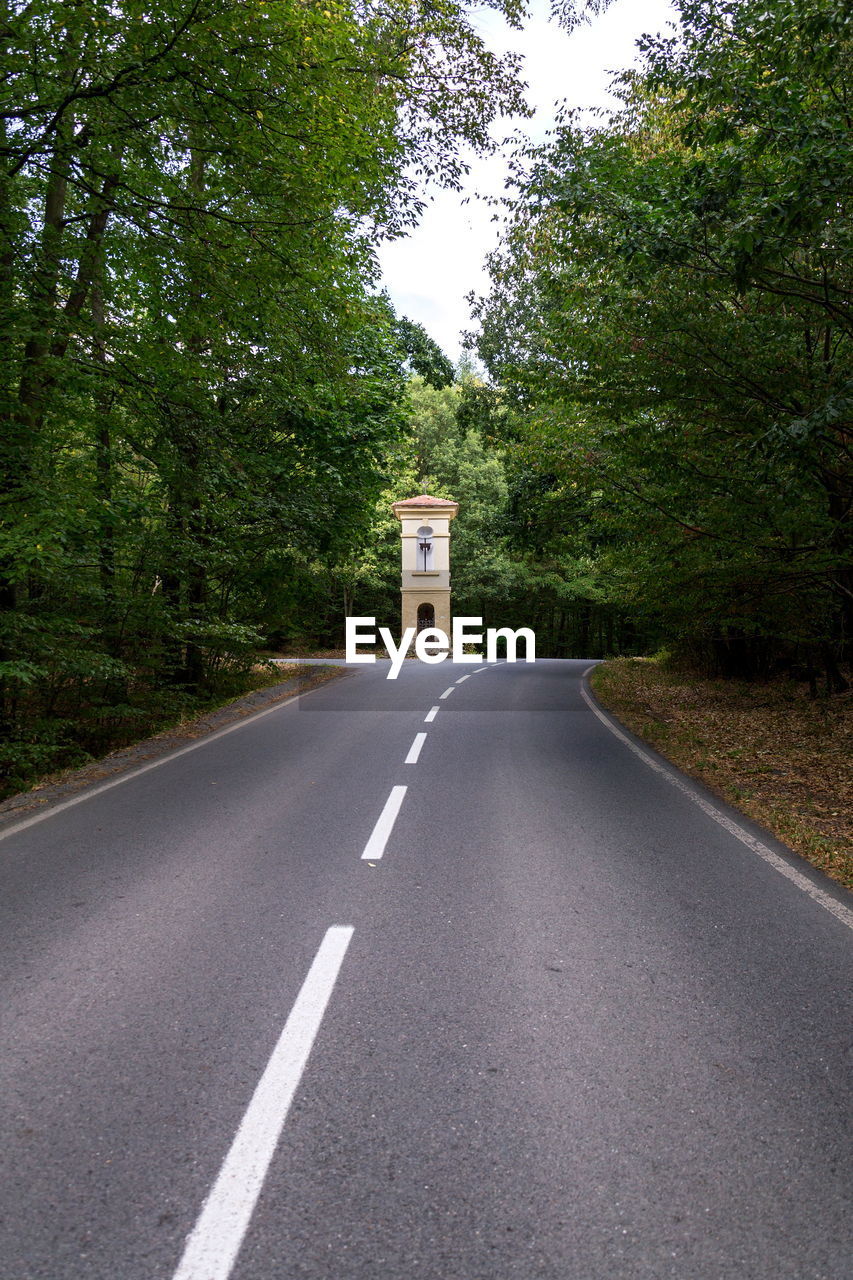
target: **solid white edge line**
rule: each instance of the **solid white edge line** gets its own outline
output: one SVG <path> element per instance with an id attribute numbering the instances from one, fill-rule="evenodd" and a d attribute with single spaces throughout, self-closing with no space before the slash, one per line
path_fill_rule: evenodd
<path id="1" fill-rule="evenodd" d="M 467 673 L 454 682 L 456 685 L 460 684 L 466 680 L 469 679 L 472 673 Z"/>
<path id="2" fill-rule="evenodd" d="M 440 708 L 437 704 L 430 709 L 424 720 L 424 723 L 431 723 L 435 718 Z"/>
<path id="3" fill-rule="evenodd" d="M 328 928 L 215 1181 L 189 1237 L 173 1280 L 227 1280 L 243 1241 L 294 1096 L 297 1089 L 354 930 L 349 925 Z"/>
<path id="4" fill-rule="evenodd" d="M 422 748 L 427 736 L 427 732 L 418 732 L 415 737 L 404 762 L 406 764 L 416 764 Z"/>
<path id="5" fill-rule="evenodd" d="M 132 769 L 109 781 L 88 789 L 69 799 L 48 807 L 0 831 L 0 841 L 59 813 L 183 756 L 280 710 L 317 691 L 322 685 L 293 696 L 273 706 L 252 714 L 231 725 L 215 731 L 189 744 L 137 768 Z"/>
<path id="6" fill-rule="evenodd" d="M 440 695 L 440 699 L 445 699 L 450 696 L 450 695 L 454 690 L 454 686 L 452 686 L 447 689 Z"/>
<path id="7" fill-rule="evenodd" d="M 780 874 L 793 883 L 847 927 L 853 930 L 853 911 L 840 903 L 767 846 L 736 823 L 698 792 L 688 780 L 656 760 L 628 737 L 596 704 L 582 684 L 580 688 L 582 697 L 599 720 L 625 745 L 646 764 L 686 796 L 710 817 Z"/>
<path id="8" fill-rule="evenodd" d="M 361 856 L 362 859 L 378 860 L 382 858 L 388 840 L 399 812 L 407 789 L 406 785 L 397 785 L 392 788 L 384 807 Z"/>

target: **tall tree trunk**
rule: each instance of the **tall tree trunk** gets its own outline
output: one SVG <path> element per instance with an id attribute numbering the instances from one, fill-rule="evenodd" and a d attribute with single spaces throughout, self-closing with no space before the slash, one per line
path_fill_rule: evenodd
<path id="1" fill-rule="evenodd" d="M 203 493 L 203 472 L 205 428 L 204 408 L 191 399 L 178 436 L 182 482 L 178 490 L 178 500 L 183 505 L 182 520 L 186 542 L 186 604 L 189 621 L 195 623 L 203 620 L 208 593 L 207 570 L 204 554 L 206 544 Z M 189 197 L 195 213 L 188 250 L 188 277 L 186 323 L 186 342 L 189 355 L 196 358 L 203 352 L 207 338 L 206 327 L 209 320 L 204 308 L 204 290 L 207 265 L 205 261 L 205 245 L 201 223 L 205 185 L 205 157 L 198 138 L 192 138 L 190 150 Z M 189 639 L 185 644 L 182 680 L 193 689 L 200 690 L 204 682 L 204 652 L 197 640 Z M 198 388 L 195 395 L 203 394 Z"/>
<path id="2" fill-rule="evenodd" d="M 117 643 L 115 597 L 115 532 L 112 507 L 113 493 L 113 473 L 112 444 L 110 422 L 113 399 L 109 381 L 105 327 L 103 246 L 99 245 L 92 281 L 91 296 L 91 312 L 94 329 L 93 338 L 93 355 L 98 374 L 95 390 L 96 433 L 95 438 L 96 490 L 99 507 L 98 548 L 98 562 L 105 631 L 110 649 L 115 652 Z"/>
<path id="3" fill-rule="evenodd" d="M 63 234 L 71 151 L 72 122 L 66 118 L 59 123 L 52 150 L 45 196 L 39 259 L 31 305 L 30 332 L 25 345 L 18 391 L 18 410 L 22 449 L 22 463 L 30 458 L 24 446 L 43 420 L 45 408 L 44 401 L 47 378 L 46 362 L 52 346 L 57 317 L 57 303 L 62 263 Z"/>
<path id="4" fill-rule="evenodd" d="M 49 162 L 49 171 L 44 200 L 38 262 L 30 309 L 30 330 L 24 349 L 17 391 L 11 394 L 5 406 L 5 421 L 0 424 L 0 497 L 5 521 L 15 521 L 23 516 L 23 504 L 31 490 L 37 425 L 41 414 L 41 369 L 48 350 L 61 266 L 61 245 L 68 175 L 70 124 L 61 122 L 57 129 Z M 19 594 L 17 565 L 10 558 L 3 558 L 0 562 L 0 660 L 9 660 L 13 655 L 13 617 L 18 608 Z M 11 190 L 3 184 L 5 230 L 10 242 L 3 246 L 7 300 L 11 301 L 14 283 L 11 277 L 14 261 L 14 248 L 11 235 Z M 14 716 L 14 698 L 5 681 L 0 685 L 0 737 L 12 732 Z M 14 342 L 10 342 L 9 355 L 14 351 Z"/>

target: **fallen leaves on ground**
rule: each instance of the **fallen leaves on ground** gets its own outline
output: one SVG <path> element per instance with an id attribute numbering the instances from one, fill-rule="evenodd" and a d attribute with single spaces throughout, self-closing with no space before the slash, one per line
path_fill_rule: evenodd
<path id="1" fill-rule="evenodd" d="M 592 680 L 595 695 L 629 727 L 685 771 L 702 780 L 740 810 L 761 823 L 805 859 L 847 887 L 853 888 L 853 693 L 810 698 L 806 687 L 793 682 L 753 683 L 699 679 L 651 659 L 617 659 L 597 667 Z"/>

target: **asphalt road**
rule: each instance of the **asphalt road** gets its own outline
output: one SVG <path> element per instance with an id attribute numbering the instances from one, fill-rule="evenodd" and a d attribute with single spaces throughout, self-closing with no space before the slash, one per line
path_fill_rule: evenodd
<path id="1" fill-rule="evenodd" d="M 396 683 L 367 667 L 0 838 L 2 1185 L 0 1274 L 4 1280 L 555 1280 L 847 1279 L 850 1275 L 852 916 L 842 894 L 761 831 L 618 736 L 581 696 L 582 662 L 547 662 L 474 668 L 407 663 Z"/>

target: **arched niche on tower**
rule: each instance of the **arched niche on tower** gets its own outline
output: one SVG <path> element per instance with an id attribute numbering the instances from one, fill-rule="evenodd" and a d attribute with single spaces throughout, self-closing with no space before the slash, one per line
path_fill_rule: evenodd
<path id="1" fill-rule="evenodd" d="M 422 602 L 417 606 L 416 625 L 418 633 L 427 629 L 435 629 L 436 623 L 435 606 L 430 602 Z"/>
<path id="2" fill-rule="evenodd" d="M 434 529 L 430 524 L 420 525 L 417 531 L 417 569 L 424 572 L 432 571 L 434 567 Z"/>

